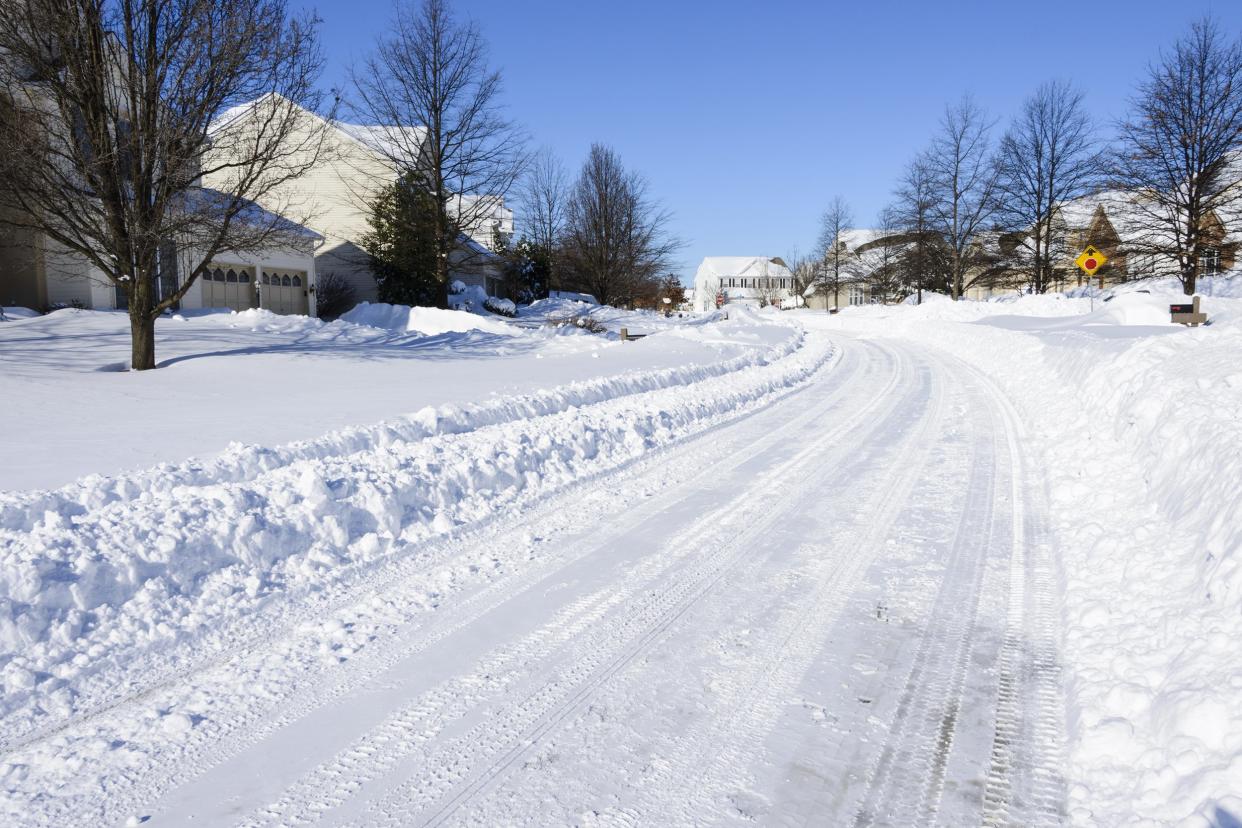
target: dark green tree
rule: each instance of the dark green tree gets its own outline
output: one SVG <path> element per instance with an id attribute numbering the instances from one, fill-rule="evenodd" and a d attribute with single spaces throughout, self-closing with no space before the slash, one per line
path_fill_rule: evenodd
<path id="1" fill-rule="evenodd" d="M 516 243 L 504 250 L 509 294 L 517 303 L 526 304 L 548 297 L 552 272 L 552 257 L 547 249 L 527 236 L 523 236 Z"/>
<path id="2" fill-rule="evenodd" d="M 444 304 L 446 292 L 437 267 L 436 202 L 419 183 L 413 174 L 408 174 L 384 190 L 372 205 L 369 220 L 371 231 L 362 239 L 361 246 L 370 258 L 380 301 L 413 306 L 435 306 Z"/>

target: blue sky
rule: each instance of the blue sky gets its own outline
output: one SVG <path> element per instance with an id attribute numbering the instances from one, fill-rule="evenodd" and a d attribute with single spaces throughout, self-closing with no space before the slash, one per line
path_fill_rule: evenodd
<path id="1" fill-rule="evenodd" d="M 1242 33 L 1242 3 L 1192 0 L 1018 3 L 1005 0 L 986 2 L 785 2 L 592 2 L 588 0 L 459 0 L 456 9 L 479 22 L 505 80 L 508 109 L 530 132 L 536 145 L 548 145 L 575 171 L 593 140 L 607 143 L 650 180 L 653 194 L 675 214 L 673 231 L 686 241 L 678 271 L 688 282 L 703 255 L 780 255 L 814 246 L 819 214 L 835 193 L 847 199 L 862 226 L 888 201 L 894 180 L 908 160 L 927 143 L 945 103 L 969 92 L 1004 125 L 1030 91 L 1047 78 L 1067 78 L 1078 84 L 1106 137 L 1148 63 L 1204 13 L 1212 13 L 1229 33 Z M 319 11 L 329 63 L 325 86 L 343 83 L 349 63 L 365 55 L 392 15 L 390 3 L 323 0 L 302 5 Z"/>

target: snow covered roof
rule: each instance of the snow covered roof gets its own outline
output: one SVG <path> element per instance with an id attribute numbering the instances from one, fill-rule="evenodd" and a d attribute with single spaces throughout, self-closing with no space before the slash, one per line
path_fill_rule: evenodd
<path id="1" fill-rule="evenodd" d="M 333 122 L 333 126 L 359 143 L 387 158 L 403 158 L 408 160 L 420 150 L 427 133 L 426 128 L 421 126 L 392 126 L 349 124 L 342 122 Z"/>
<path id="2" fill-rule="evenodd" d="M 419 152 L 428 130 L 422 126 L 396 126 L 351 124 L 338 121 L 329 121 L 330 125 L 355 142 L 386 158 L 409 158 L 411 154 Z M 214 135 L 256 110 L 264 103 L 278 101 L 291 106 L 295 106 L 318 119 L 323 117 L 306 109 L 275 92 L 269 92 L 257 98 L 223 110 L 210 124 L 207 134 Z"/>
<path id="3" fill-rule="evenodd" d="M 237 212 L 237 220 L 256 226 L 269 226 L 281 234 L 315 241 L 322 240 L 323 236 L 301 224 L 269 211 L 252 201 L 243 200 L 242 208 Z M 194 213 L 226 208 L 234 202 L 234 197 L 222 191 L 206 187 L 198 187 L 183 194 L 185 208 Z"/>
<path id="4" fill-rule="evenodd" d="M 847 251 L 855 251 L 859 248 L 884 236 L 884 231 L 872 228 L 852 228 L 842 232 L 839 237 L 839 240 L 845 243 Z"/>
<path id="5" fill-rule="evenodd" d="M 1110 192 L 1102 193 L 1084 196 L 1061 203 L 1058 209 L 1059 216 L 1066 226 L 1072 229 L 1084 229 L 1090 226 L 1099 207 L 1103 206 L 1116 199 L 1119 194 Z"/>
<path id="6" fill-rule="evenodd" d="M 791 277 L 787 267 L 777 259 L 771 257 L 741 256 L 723 256 L 721 257 L 707 257 L 703 259 L 696 273 L 695 284 L 706 278 L 755 277 L 767 276 L 773 278 Z"/>

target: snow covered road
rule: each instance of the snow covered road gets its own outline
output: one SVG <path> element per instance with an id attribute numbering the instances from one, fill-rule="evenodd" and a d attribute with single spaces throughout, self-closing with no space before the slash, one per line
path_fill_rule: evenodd
<path id="1" fill-rule="evenodd" d="M 949 356 L 897 343 L 837 337 L 838 354 L 807 382 L 740 417 L 673 443 L 441 543 L 435 565 L 450 574 L 465 564 L 476 578 L 445 577 L 434 591 L 398 566 L 376 570 L 326 617 L 262 639 L 17 746 L 4 760 L 33 770 L 9 791 L 6 812 L 57 824 L 225 825 L 635 825 L 664 824 L 1052 825 L 1064 822 L 1063 719 L 1045 481 L 1023 452 L 1020 426 L 1004 397 L 981 374 Z M 178 711 L 194 700 L 202 715 L 163 715 L 155 736 L 138 726 L 141 710 Z M 41 771 L 60 763 L 51 788 Z"/>

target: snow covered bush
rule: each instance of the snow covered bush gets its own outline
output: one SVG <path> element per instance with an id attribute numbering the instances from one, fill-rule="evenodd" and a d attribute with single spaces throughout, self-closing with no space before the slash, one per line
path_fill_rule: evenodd
<path id="1" fill-rule="evenodd" d="M 511 318 L 517 317 L 516 306 L 511 300 L 492 297 L 487 297 L 483 303 L 484 308 L 493 313 Z"/>
<path id="2" fill-rule="evenodd" d="M 588 314 L 584 313 L 561 316 L 550 316 L 546 323 L 549 327 L 560 328 L 567 326 L 572 326 L 583 330 L 587 332 L 596 334 L 605 333 L 607 329 L 603 323 Z"/>

